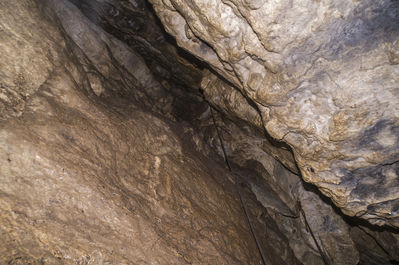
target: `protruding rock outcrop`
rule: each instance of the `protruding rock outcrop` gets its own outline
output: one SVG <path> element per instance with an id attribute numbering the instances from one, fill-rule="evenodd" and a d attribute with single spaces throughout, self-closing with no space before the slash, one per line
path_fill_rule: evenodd
<path id="1" fill-rule="evenodd" d="M 151 0 L 154 5 L 142 0 L 5 0 L 0 6 L 0 264 L 261 264 L 261 252 L 268 264 L 389 265 L 399 263 L 398 202 L 398 76 L 398 1 L 339 1 Z M 161 23 L 177 40 L 165 33 Z M 229 173 L 222 159 L 228 160 Z"/>
<path id="2" fill-rule="evenodd" d="M 399 185 L 398 181 L 399 157 L 399 67 L 398 63 L 399 21 L 399 2 L 390 0 L 378 1 L 314 1 L 310 0 L 288 1 L 277 1 L 165 0 L 150 0 L 168 32 L 175 36 L 179 45 L 210 65 L 218 74 L 231 83 L 230 87 L 222 82 L 204 88 L 207 94 L 219 94 L 225 103 L 209 98 L 216 106 L 228 113 L 238 104 L 236 100 L 237 89 L 251 101 L 259 113 L 265 129 L 275 139 L 288 143 L 294 151 L 296 161 L 305 180 L 315 185 L 337 205 L 347 215 L 361 217 L 374 224 L 399 227 Z M 259 125 L 259 119 L 250 105 L 244 107 L 240 105 L 238 117 L 245 116 L 250 123 Z"/>

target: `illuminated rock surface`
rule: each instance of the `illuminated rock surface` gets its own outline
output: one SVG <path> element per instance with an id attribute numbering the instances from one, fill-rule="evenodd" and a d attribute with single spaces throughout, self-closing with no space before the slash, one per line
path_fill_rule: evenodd
<path id="1" fill-rule="evenodd" d="M 297 163 L 305 180 L 314 184 L 346 214 L 363 218 L 380 225 L 386 224 L 399 227 L 399 185 L 398 181 L 399 157 L 399 67 L 398 63 L 399 45 L 399 2 L 390 0 L 378 1 L 324 1 L 302 0 L 293 1 L 189 0 L 150 0 L 168 32 L 175 36 L 178 44 L 208 63 L 217 72 L 235 86 L 257 107 L 267 131 L 273 138 L 288 143 L 293 149 Z M 235 108 L 234 87 L 230 87 L 218 96 Z M 217 94 L 222 85 L 220 81 L 217 85 L 206 85 L 205 89 Z M 236 110 L 242 114 L 252 112 L 251 105 Z M 228 112 L 226 104 L 213 100 L 213 104 Z M 259 126 L 259 118 L 251 115 L 246 119 Z"/>
<path id="2" fill-rule="evenodd" d="M 150 83 L 151 76 L 140 58 L 126 49 L 121 43 L 99 32 L 92 25 L 68 28 L 72 24 L 85 23 L 74 8 L 69 9 L 60 4 L 55 7 L 65 21 L 64 30 L 73 36 L 80 29 L 82 39 L 80 43 L 66 42 L 57 27 L 41 18 L 42 14 L 31 1 L 9 1 L 1 4 L 1 28 L 7 30 L 1 43 L 1 73 L 4 90 L 16 92 L 5 95 L 7 100 L 21 103 L 12 109 L 10 104 L 2 114 L 0 138 L 0 235 L 0 264 L 260 264 L 260 259 L 248 228 L 245 217 L 225 170 L 190 147 L 192 143 L 179 139 L 183 129 L 133 105 L 129 101 L 99 97 L 90 91 L 89 82 L 106 76 L 117 84 L 114 89 L 128 88 L 120 78 L 131 79 L 135 77 Z M 118 73 L 123 66 L 130 72 Z"/>
<path id="3" fill-rule="evenodd" d="M 156 14 L 149 3 L 139 0 L 122 1 L 112 0 L 5 0 L 0 6 L 0 264 L 263 264 L 239 199 L 239 190 L 262 252 L 268 264 L 395 264 L 399 263 L 398 198 L 398 138 L 399 24 L 398 3 L 394 1 L 371 2 L 321 1 L 204 1 L 152 0 Z M 226 154 L 233 173 L 228 171 L 223 160 Z M 177 40 L 164 32 L 163 25 Z"/>

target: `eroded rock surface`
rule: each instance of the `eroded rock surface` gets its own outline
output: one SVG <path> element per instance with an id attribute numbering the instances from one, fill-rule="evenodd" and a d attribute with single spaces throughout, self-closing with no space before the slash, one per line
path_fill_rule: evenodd
<path id="1" fill-rule="evenodd" d="M 262 125 L 273 138 L 288 143 L 293 149 L 296 161 L 305 180 L 314 184 L 346 214 L 363 218 L 374 224 L 399 227 L 399 185 L 398 181 L 399 137 L 399 66 L 397 60 L 399 36 L 399 2 L 390 0 L 378 1 L 323 1 L 301 0 L 296 1 L 190 0 L 150 0 L 168 32 L 175 36 L 179 45 L 206 62 L 221 76 L 230 82 L 230 89 L 220 82 L 214 86 L 207 86 L 208 94 L 218 94 L 226 102 L 215 104 L 227 112 L 232 112 L 230 106 L 236 105 L 235 88 L 251 101 L 260 114 Z M 248 117 L 251 123 L 259 125 L 259 119 L 249 105 L 240 107 L 239 114 Z"/>
<path id="2" fill-rule="evenodd" d="M 32 0 L 2 1 L 0 5 L 1 50 L 0 55 L 0 76 L 2 81 L 0 135 L 0 264 L 260 264 L 260 259 L 240 205 L 231 183 L 227 179 L 226 171 L 197 152 L 178 136 L 183 132 L 183 127 L 164 120 L 132 104 L 144 99 L 148 101 L 154 94 L 147 95 L 139 90 L 159 91 L 159 84 L 153 78 L 140 57 L 117 40 L 101 31 L 94 25 L 86 22 L 76 7 L 65 1 L 40 1 L 39 7 Z"/>
<path id="3" fill-rule="evenodd" d="M 359 264 L 359 251 L 349 232 L 351 227 L 342 216 L 326 199 L 321 196 L 313 186 L 304 184 L 299 176 L 293 173 L 275 158 L 268 142 L 262 134 L 253 134 L 253 130 L 248 129 L 248 125 L 240 127 L 224 116 L 214 112 L 215 119 L 224 143 L 226 153 L 234 171 L 252 192 L 255 199 L 266 209 L 257 216 L 262 215 L 259 222 L 267 224 L 267 234 L 260 228 L 259 234 L 263 235 L 262 241 L 265 253 L 270 253 L 273 249 L 270 238 L 285 238 L 286 242 L 298 261 L 304 264 Z M 213 149 L 220 150 L 216 143 L 210 142 L 210 145 L 216 145 Z M 363 259 L 361 264 L 368 264 L 368 259 Z M 285 254 L 280 253 L 283 258 L 290 252 L 286 250 Z M 398 244 L 394 242 L 394 248 L 398 250 Z M 291 262 L 285 261 L 276 264 L 286 264 Z M 279 249 L 284 250 L 280 245 Z"/>
<path id="4" fill-rule="evenodd" d="M 259 1 L 152 1 L 167 30 L 177 37 L 177 42 L 204 62 L 200 62 L 176 47 L 172 38 L 164 33 L 150 5 L 144 1 L 86 0 L 24 0 L 0 2 L 0 238 L 0 263 L 27 264 L 260 264 L 260 258 L 238 198 L 239 190 L 267 264 L 346 265 L 369 264 L 396 264 L 399 260 L 399 233 L 396 229 L 377 228 L 360 219 L 348 218 L 313 186 L 302 181 L 301 174 L 330 196 L 330 191 L 349 200 L 337 205 L 351 215 L 367 207 L 366 219 L 380 212 L 377 222 L 395 225 L 396 173 L 385 168 L 397 165 L 386 158 L 395 156 L 397 150 L 393 146 L 384 156 L 376 157 L 383 145 L 389 145 L 395 137 L 395 78 L 397 50 L 395 30 L 388 26 L 396 23 L 396 3 L 387 1 L 373 4 L 295 1 L 290 4 Z M 378 45 L 363 45 L 364 32 L 356 28 L 374 31 Z M 394 95 L 378 110 L 368 112 L 390 92 Z M 367 122 L 377 125 L 356 141 Z M 348 109 L 349 95 L 363 104 Z M 220 158 L 227 158 L 233 173 L 228 173 Z M 372 96 L 379 88 L 383 92 L 373 101 L 364 100 Z M 337 166 L 347 169 L 342 175 L 335 174 Z M 337 78 L 335 88 L 325 77 Z M 352 171 L 365 177 L 347 178 Z M 358 61 L 364 62 L 361 69 L 355 67 Z M 350 116 L 354 123 L 342 123 Z M 384 50 L 390 63 L 384 63 Z M 370 206 L 377 200 L 382 202 L 377 206 Z M 213 69 L 203 71 L 208 63 Z M 343 130 L 331 136 L 338 127 Z M 367 162 L 373 166 L 361 169 Z M 364 208 L 349 203 L 353 200 Z M 348 37 L 342 42 L 343 31 Z M 338 179 L 334 186 L 326 185 Z"/>

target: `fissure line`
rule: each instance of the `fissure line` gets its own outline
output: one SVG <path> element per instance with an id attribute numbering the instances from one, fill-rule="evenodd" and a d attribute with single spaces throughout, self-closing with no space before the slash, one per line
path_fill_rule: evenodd
<path id="1" fill-rule="evenodd" d="M 239 197 L 241 206 L 246 217 L 248 225 L 255 242 L 261 258 L 262 260 L 263 265 L 267 265 L 267 263 L 257 235 L 255 231 L 254 227 L 251 221 L 246 207 L 240 190 L 239 184 L 239 180 L 237 176 L 233 171 L 228 159 L 225 148 L 219 129 L 217 125 L 212 106 L 211 106 L 208 101 L 208 105 L 210 109 L 213 122 L 215 128 L 219 139 L 223 154 L 225 162 L 228 168 L 232 175 L 235 182 L 235 186 L 237 190 L 237 193 Z"/>

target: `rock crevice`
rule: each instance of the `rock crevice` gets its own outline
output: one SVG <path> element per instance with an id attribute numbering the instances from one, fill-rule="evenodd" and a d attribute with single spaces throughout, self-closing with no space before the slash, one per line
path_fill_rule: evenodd
<path id="1" fill-rule="evenodd" d="M 80 0 L 5 0 L 0 5 L 0 238 L 0 264 L 263 264 L 250 228 L 255 232 L 261 253 L 269 264 L 379 264 L 396 264 L 399 260 L 399 195 L 399 137 L 398 50 L 399 6 L 397 1 L 328 1 L 297 0 L 293 1 L 199 0 Z M 222 159 L 228 160 L 230 173 Z M 242 194 L 242 204 L 236 189 Z"/>

